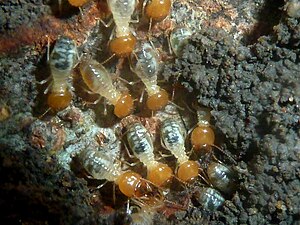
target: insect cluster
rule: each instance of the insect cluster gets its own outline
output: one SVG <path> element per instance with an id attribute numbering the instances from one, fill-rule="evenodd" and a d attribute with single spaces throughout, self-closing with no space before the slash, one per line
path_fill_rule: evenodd
<path id="1" fill-rule="evenodd" d="M 108 45 L 111 53 L 111 57 L 128 58 L 129 66 L 131 70 L 143 84 L 147 97 L 145 101 L 139 96 L 141 103 L 145 102 L 146 108 L 152 112 L 151 119 L 156 120 L 151 126 L 149 119 L 143 112 L 143 107 L 138 111 L 135 105 L 136 101 L 130 91 L 142 85 L 132 84 L 121 77 L 115 79 L 101 63 L 94 59 L 83 56 L 79 57 L 75 41 L 67 37 L 61 37 L 57 40 L 49 59 L 51 76 L 39 83 L 50 83 L 43 93 L 48 94 L 47 103 L 52 111 L 57 112 L 66 108 L 72 103 L 72 74 L 74 67 L 78 68 L 82 82 L 88 89 L 88 94 L 95 94 L 100 97 L 93 103 L 97 104 L 103 97 L 105 103 L 113 106 L 118 123 L 115 127 L 119 137 L 123 144 L 120 154 L 113 157 L 105 153 L 109 151 L 111 146 L 107 145 L 101 150 L 89 147 L 85 148 L 76 156 L 81 165 L 92 179 L 109 181 L 117 186 L 121 193 L 129 198 L 134 205 L 140 209 L 132 214 L 132 218 L 150 218 L 145 215 L 151 216 L 168 201 L 167 189 L 170 193 L 178 191 L 173 189 L 178 183 L 182 190 L 197 184 L 196 199 L 207 211 L 214 211 L 222 205 L 225 200 L 223 194 L 227 195 L 232 193 L 234 185 L 233 173 L 230 168 L 218 160 L 213 150 L 219 148 L 215 146 L 215 134 L 210 122 L 210 110 L 206 108 L 194 107 L 195 117 L 199 120 L 196 126 L 187 128 L 184 120 L 181 115 L 182 107 L 175 104 L 170 98 L 168 91 L 159 85 L 158 78 L 161 66 L 160 54 L 151 41 L 151 28 L 153 24 L 162 21 L 169 15 L 172 5 L 170 0 L 145 0 L 140 8 L 135 0 L 106 0 L 112 15 L 115 27 Z M 171 31 L 168 39 L 170 48 L 175 56 L 180 56 L 183 48 L 192 34 L 189 28 L 185 26 L 178 26 Z M 135 31 L 130 25 L 134 14 L 148 17 L 149 29 L 146 39 L 135 36 Z M 202 165 L 199 160 L 203 151 L 210 156 L 207 164 Z M 125 81 L 127 87 L 121 88 L 116 84 L 118 80 Z M 81 7 L 80 1 L 77 1 L 76 6 Z M 164 108 L 172 108 L 170 113 Z M 143 166 L 136 166 L 140 161 Z M 167 160 L 168 156 L 174 160 Z M 126 211 L 131 212 L 129 206 Z"/>

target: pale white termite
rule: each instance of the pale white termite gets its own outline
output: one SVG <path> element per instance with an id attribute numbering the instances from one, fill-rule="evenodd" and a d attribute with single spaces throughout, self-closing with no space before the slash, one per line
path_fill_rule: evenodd
<path id="1" fill-rule="evenodd" d="M 129 24 L 131 20 L 131 17 L 135 9 L 137 1 L 133 0 L 107 0 L 108 5 L 110 10 L 111 10 L 116 27 L 115 38 L 110 41 L 110 49 L 113 54 L 118 56 L 121 57 L 128 57 L 134 48 L 136 41 L 136 39 L 131 32 Z"/>
<path id="2" fill-rule="evenodd" d="M 209 178 L 210 181 L 214 187 L 218 189 L 222 192 L 229 194 L 233 191 L 234 185 L 234 174 L 232 170 L 228 167 L 223 164 L 216 162 L 212 162 L 208 165 L 207 170 L 207 174 Z"/>
<path id="3" fill-rule="evenodd" d="M 132 197 L 136 196 L 140 194 L 144 191 L 145 181 L 140 175 L 134 172 L 130 171 L 122 171 L 120 164 L 114 163 L 112 159 L 103 152 L 96 150 L 87 148 L 87 149 L 82 150 L 78 157 L 82 165 L 85 169 L 93 178 L 101 180 L 106 180 L 115 183 L 119 188 L 122 193 L 128 197 Z"/>
<path id="4" fill-rule="evenodd" d="M 178 27 L 172 30 L 171 34 L 170 35 L 170 39 L 169 39 L 171 47 L 173 51 L 176 56 L 181 56 L 183 49 L 188 43 L 188 42 L 192 35 L 192 31 L 189 28 L 185 27 L 181 26 L 183 27 Z"/>
<path id="5" fill-rule="evenodd" d="M 225 200 L 221 193 L 215 189 L 214 188 L 206 187 L 197 187 L 196 190 L 193 195 L 194 195 L 198 202 L 207 210 L 211 212 L 215 211 L 224 204 Z"/>
<path id="6" fill-rule="evenodd" d="M 185 136 L 186 132 L 182 125 L 175 119 L 170 118 L 163 121 L 161 125 L 161 129 L 160 133 L 161 137 L 161 142 L 164 148 L 168 150 L 177 158 L 179 166 L 178 167 L 177 175 L 179 179 L 185 182 L 191 181 L 195 179 L 199 174 L 199 165 L 196 161 L 190 160 L 186 153 L 185 148 Z"/>
<path id="7" fill-rule="evenodd" d="M 133 108 L 133 100 L 130 94 L 126 93 L 121 93 L 113 84 L 112 78 L 108 72 L 101 64 L 94 60 L 85 60 L 80 63 L 80 70 L 82 78 L 85 83 L 92 92 L 106 98 L 110 104 L 114 105 L 114 113 L 118 118 L 124 117 L 128 115 L 132 112 Z"/>
<path id="8" fill-rule="evenodd" d="M 131 55 L 131 67 L 133 71 L 141 80 L 145 84 L 145 89 L 148 95 L 148 98 L 146 104 L 149 109 L 155 111 L 161 109 L 166 106 L 169 100 L 168 93 L 157 85 L 157 76 L 159 71 L 160 65 L 157 51 L 148 43 L 141 43 L 139 47 L 137 47 Z"/>
<path id="9" fill-rule="evenodd" d="M 133 152 L 136 157 L 147 167 L 147 179 L 158 186 L 162 186 L 170 180 L 173 174 L 172 169 L 167 165 L 163 163 L 158 162 L 155 160 L 153 143 L 149 132 L 141 123 L 137 122 L 130 125 L 127 129 L 127 140 L 130 148 Z"/>
<path id="10" fill-rule="evenodd" d="M 71 85 L 70 83 L 70 79 L 75 62 L 77 54 L 77 49 L 74 41 L 68 37 L 61 36 L 57 41 L 49 58 L 49 65 L 51 74 L 50 77 L 38 83 L 42 84 L 46 82 L 51 79 L 51 81 L 49 85 L 44 92 L 46 95 L 49 91 L 49 94 L 47 99 L 47 103 L 50 108 L 55 111 L 59 111 L 65 108 L 70 104 L 72 97 L 70 90 Z"/>

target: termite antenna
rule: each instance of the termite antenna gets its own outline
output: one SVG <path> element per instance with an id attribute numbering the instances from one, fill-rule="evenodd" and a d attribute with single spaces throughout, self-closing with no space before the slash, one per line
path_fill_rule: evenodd
<path id="1" fill-rule="evenodd" d="M 41 120 L 51 109 L 49 106 L 48 108 L 43 114 L 38 117 L 39 120 Z"/>
<path id="2" fill-rule="evenodd" d="M 114 52 L 112 55 L 102 62 L 101 63 L 102 65 L 108 62 L 116 56 L 116 55 Z"/>
<path id="3" fill-rule="evenodd" d="M 59 12 L 60 16 L 62 13 L 62 0 L 58 0 Z"/>
<path id="4" fill-rule="evenodd" d="M 50 56 L 50 37 L 47 35 L 46 34 L 47 40 L 47 62 L 49 62 Z M 58 0 L 60 1 L 62 0 Z"/>
<path id="5" fill-rule="evenodd" d="M 232 155 L 231 155 L 227 152 L 226 152 L 221 148 L 217 146 L 214 144 L 211 145 L 211 146 L 216 148 L 217 149 L 229 158 L 231 162 L 235 164 L 236 166 L 237 164 L 237 162 Z M 216 158 L 217 157 L 213 155 L 214 158 L 219 162 L 221 162 Z"/>

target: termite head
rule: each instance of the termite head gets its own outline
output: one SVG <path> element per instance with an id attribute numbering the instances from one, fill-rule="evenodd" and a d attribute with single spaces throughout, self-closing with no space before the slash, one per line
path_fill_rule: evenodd
<path id="1" fill-rule="evenodd" d="M 110 41 L 109 48 L 110 46 L 110 51 L 117 56 L 121 58 L 127 57 L 131 54 L 134 49 L 136 42 L 136 38 L 133 34 L 129 33 L 129 34 L 117 37 L 116 37 Z"/>
<path id="2" fill-rule="evenodd" d="M 67 88 L 66 90 L 59 92 L 52 92 L 48 95 L 47 102 L 48 106 L 54 111 L 60 111 L 64 109 L 69 106 L 72 99 L 72 95 L 70 91 Z"/>
<path id="3" fill-rule="evenodd" d="M 199 173 L 199 165 L 196 161 L 192 161 L 190 160 L 185 162 L 180 165 L 179 166 L 177 173 L 177 177 L 184 182 L 190 182 L 196 179 Z"/>
<path id="4" fill-rule="evenodd" d="M 90 0 L 68 0 L 69 4 L 75 7 L 81 7 L 82 6 Z"/>
<path id="5" fill-rule="evenodd" d="M 171 4 L 171 0 L 148 0 L 148 1 L 145 7 L 145 12 L 148 18 L 150 18 L 154 21 L 158 22 L 163 20 L 164 19 L 170 14 Z"/>
<path id="6" fill-rule="evenodd" d="M 169 100 L 169 96 L 167 92 L 163 89 L 161 88 L 159 91 L 152 95 L 148 96 L 148 98 L 146 104 L 147 106 L 150 110 L 155 111 L 159 110 L 163 108 L 168 104 Z"/>
<path id="7" fill-rule="evenodd" d="M 132 96 L 129 94 L 122 94 L 120 98 L 119 98 L 117 102 L 114 106 L 114 113 L 117 117 L 122 118 L 128 116 L 133 111 L 134 107 L 134 102 Z"/>
<path id="8" fill-rule="evenodd" d="M 173 172 L 171 168 L 166 164 L 160 163 L 156 163 L 155 166 L 148 168 L 148 170 L 147 179 L 159 187 L 164 186 L 170 181 L 173 175 Z"/>
<path id="9" fill-rule="evenodd" d="M 118 185 L 121 192 L 128 197 L 141 197 L 146 196 L 153 191 L 152 190 L 152 189 L 149 182 L 141 177 L 141 175 L 131 171 L 127 171 L 122 174 L 121 174 L 116 182 Z"/>
<path id="10" fill-rule="evenodd" d="M 204 147 L 206 147 L 213 146 L 215 141 L 215 135 L 214 131 L 211 127 L 207 126 L 203 126 L 199 125 L 192 131 L 191 136 L 191 141 L 192 145 L 195 150 L 198 150 Z"/>
<path id="11" fill-rule="evenodd" d="M 191 136 L 191 141 L 192 145 L 195 150 L 198 150 L 204 147 L 209 147 L 214 145 L 215 139 L 215 133 L 213 129 L 211 128 L 210 123 L 211 115 L 211 111 L 209 108 L 201 107 L 194 105 L 193 107 L 196 109 L 198 122 L 197 127 L 192 131 Z"/>

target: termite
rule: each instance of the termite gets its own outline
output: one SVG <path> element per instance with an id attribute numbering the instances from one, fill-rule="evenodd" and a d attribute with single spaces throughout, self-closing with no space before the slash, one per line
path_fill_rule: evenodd
<path id="1" fill-rule="evenodd" d="M 73 68 L 75 64 L 75 60 L 77 55 L 77 49 L 75 43 L 72 39 L 63 36 L 58 39 L 51 54 L 49 58 L 49 63 L 51 75 L 46 79 L 39 82 L 41 84 L 45 83 L 51 79 L 49 86 L 45 89 L 44 94 L 49 93 L 47 100 L 47 105 L 48 103 L 49 108 L 55 111 L 59 111 L 65 108 L 70 104 L 72 97 L 70 90 L 72 86 L 70 83 L 70 76 L 71 78 Z"/>
<path id="2" fill-rule="evenodd" d="M 235 164 L 236 164 L 236 161 L 233 156 L 226 152 L 222 149 L 214 144 L 215 140 L 215 133 L 210 124 L 211 113 L 209 108 L 201 107 L 197 107 L 197 116 L 198 122 L 196 126 L 193 130 L 190 136 L 191 143 L 193 147 L 193 151 L 194 150 L 198 151 L 202 149 L 206 150 L 206 153 L 208 153 L 208 156 L 212 156 L 214 159 L 218 161 L 214 154 L 213 150 L 212 152 L 212 147 L 214 147 L 228 157 L 229 160 Z"/>
<path id="3" fill-rule="evenodd" d="M 109 44 L 111 52 L 115 55 L 119 57 L 128 57 L 133 50 L 136 43 L 136 39 L 132 33 L 129 24 L 131 20 L 131 17 L 134 11 L 137 4 L 135 0 L 107 0 L 110 11 L 111 10 L 116 27 L 115 28 L 115 38 L 112 39 Z"/>
<path id="4" fill-rule="evenodd" d="M 141 197 L 145 192 L 149 190 L 149 186 L 146 180 L 142 178 L 139 174 L 129 170 L 127 171 L 122 171 L 120 164 L 114 163 L 112 159 L 102 152 L 94 149 L 87 149 L 82 150 L 78 157 L 81 163 L 85 169 L 94 179 L 105 180 L 115 183 L 123 194 L 128 197 Z"/>
<path id="5" fill-rule="evenodd" d="M 134 73 L 141 79 L 145 86 L 145 89 L 148 94 L 148 98 L 146 104 L 149 109 L 153 111 L 159 110 L 166 106 L 169 101 L 169 97 L 168 93 L 157 85 L 157 77 L 159 70 L 159 62 L 158 55 L 155 49 L 148 43 L 142 43 L 139 48 L 138 46 L 131 55 L 131 68 Z"/>
<path id="6" fill-rule="evenodd" d="M 158 186 L 162 186 L 169 182 L 173 174 L 172 169 L 166 164 L 158 162 L 155 159 L 154 152 L 154 148 L 150 134 L 144 126 L 141 123 L 137 122 L 128 126 L 127 131 L 127 140 L 130 148 L 133 152 L 136 157 L 147 167 L 147 179 Z"/>
<path id="7" fill-rule="evenodd" d="M 192 31 L 187 27 L 183 26 L 181 26 L 172 30 L 169 40 L 170 46 L 172 50 L 177 57 L 180 56 L 181 56 L 183 49 L 192 35 Z"/>
<path id="8" fill-rule="evenodd" d="M 199 174 L 200 165 L 196 161 L 190 160 L 185 150 L 185 133 L 186 133 L 184 129 L 179 122 L 174 119 L 170 118 L 163 121 L 161 125 L 161 129 L 160 134 L 162 146 L 171 152 L 177 159 L 179 165 L 177 172 L 177 176 L 180 180 L 185 182 L 189 182 L 195 179 Z"/>
<path id="9" fill-rule="evenodd" d="M 229 194 L 234 190 L 234 172 L 228 167 L 221 163 L 212 161 L 214 162 L 209 163 L 208 167 L 207 168 L 207 174 L 210 181 L 213 186 L 222 192 Z"/>
<path id="10" fill-rule="evenodd" d="M 206 108 L 197 108 L 197 112 L 196 110 L 198 122 L 196 127 L 193 130 L 191 134 L 191 141 L 192 145 L 195 150 L 198 150 L 204 147 L 210 146 L 214 146 L 215 139 L 215 135 L 214 131 L 211 127 L 210 124 L 210 120 L 211 116 L 210 109 Z"/>
<path id="11" fill-rule="evenodd" d="M 98 94 L 106 98 L 111 105 L 114 105 L 114 113 L 117 117 L 121 118 L 126 116 L 130 114 L 133 110 L 134 104 L 132 97 L 129 93 L 122 93 L 113 85 L 111 77 L 107 70 L 99 63 L 94 60 L 85 60 L 80 63 L 79 68 L 84 82 L 93 93 Z"/>
<path id="12" fill-rule="evenodd" d="M 205 209 L 211 212 L 213 212 L 220 208 L 223 204 L 224 204 L 225 200 L 221 193 L 215 189 L 210 187 L 197 187 L 194 192 L 193 195 L 195 198 L 204 208 Z"/>

